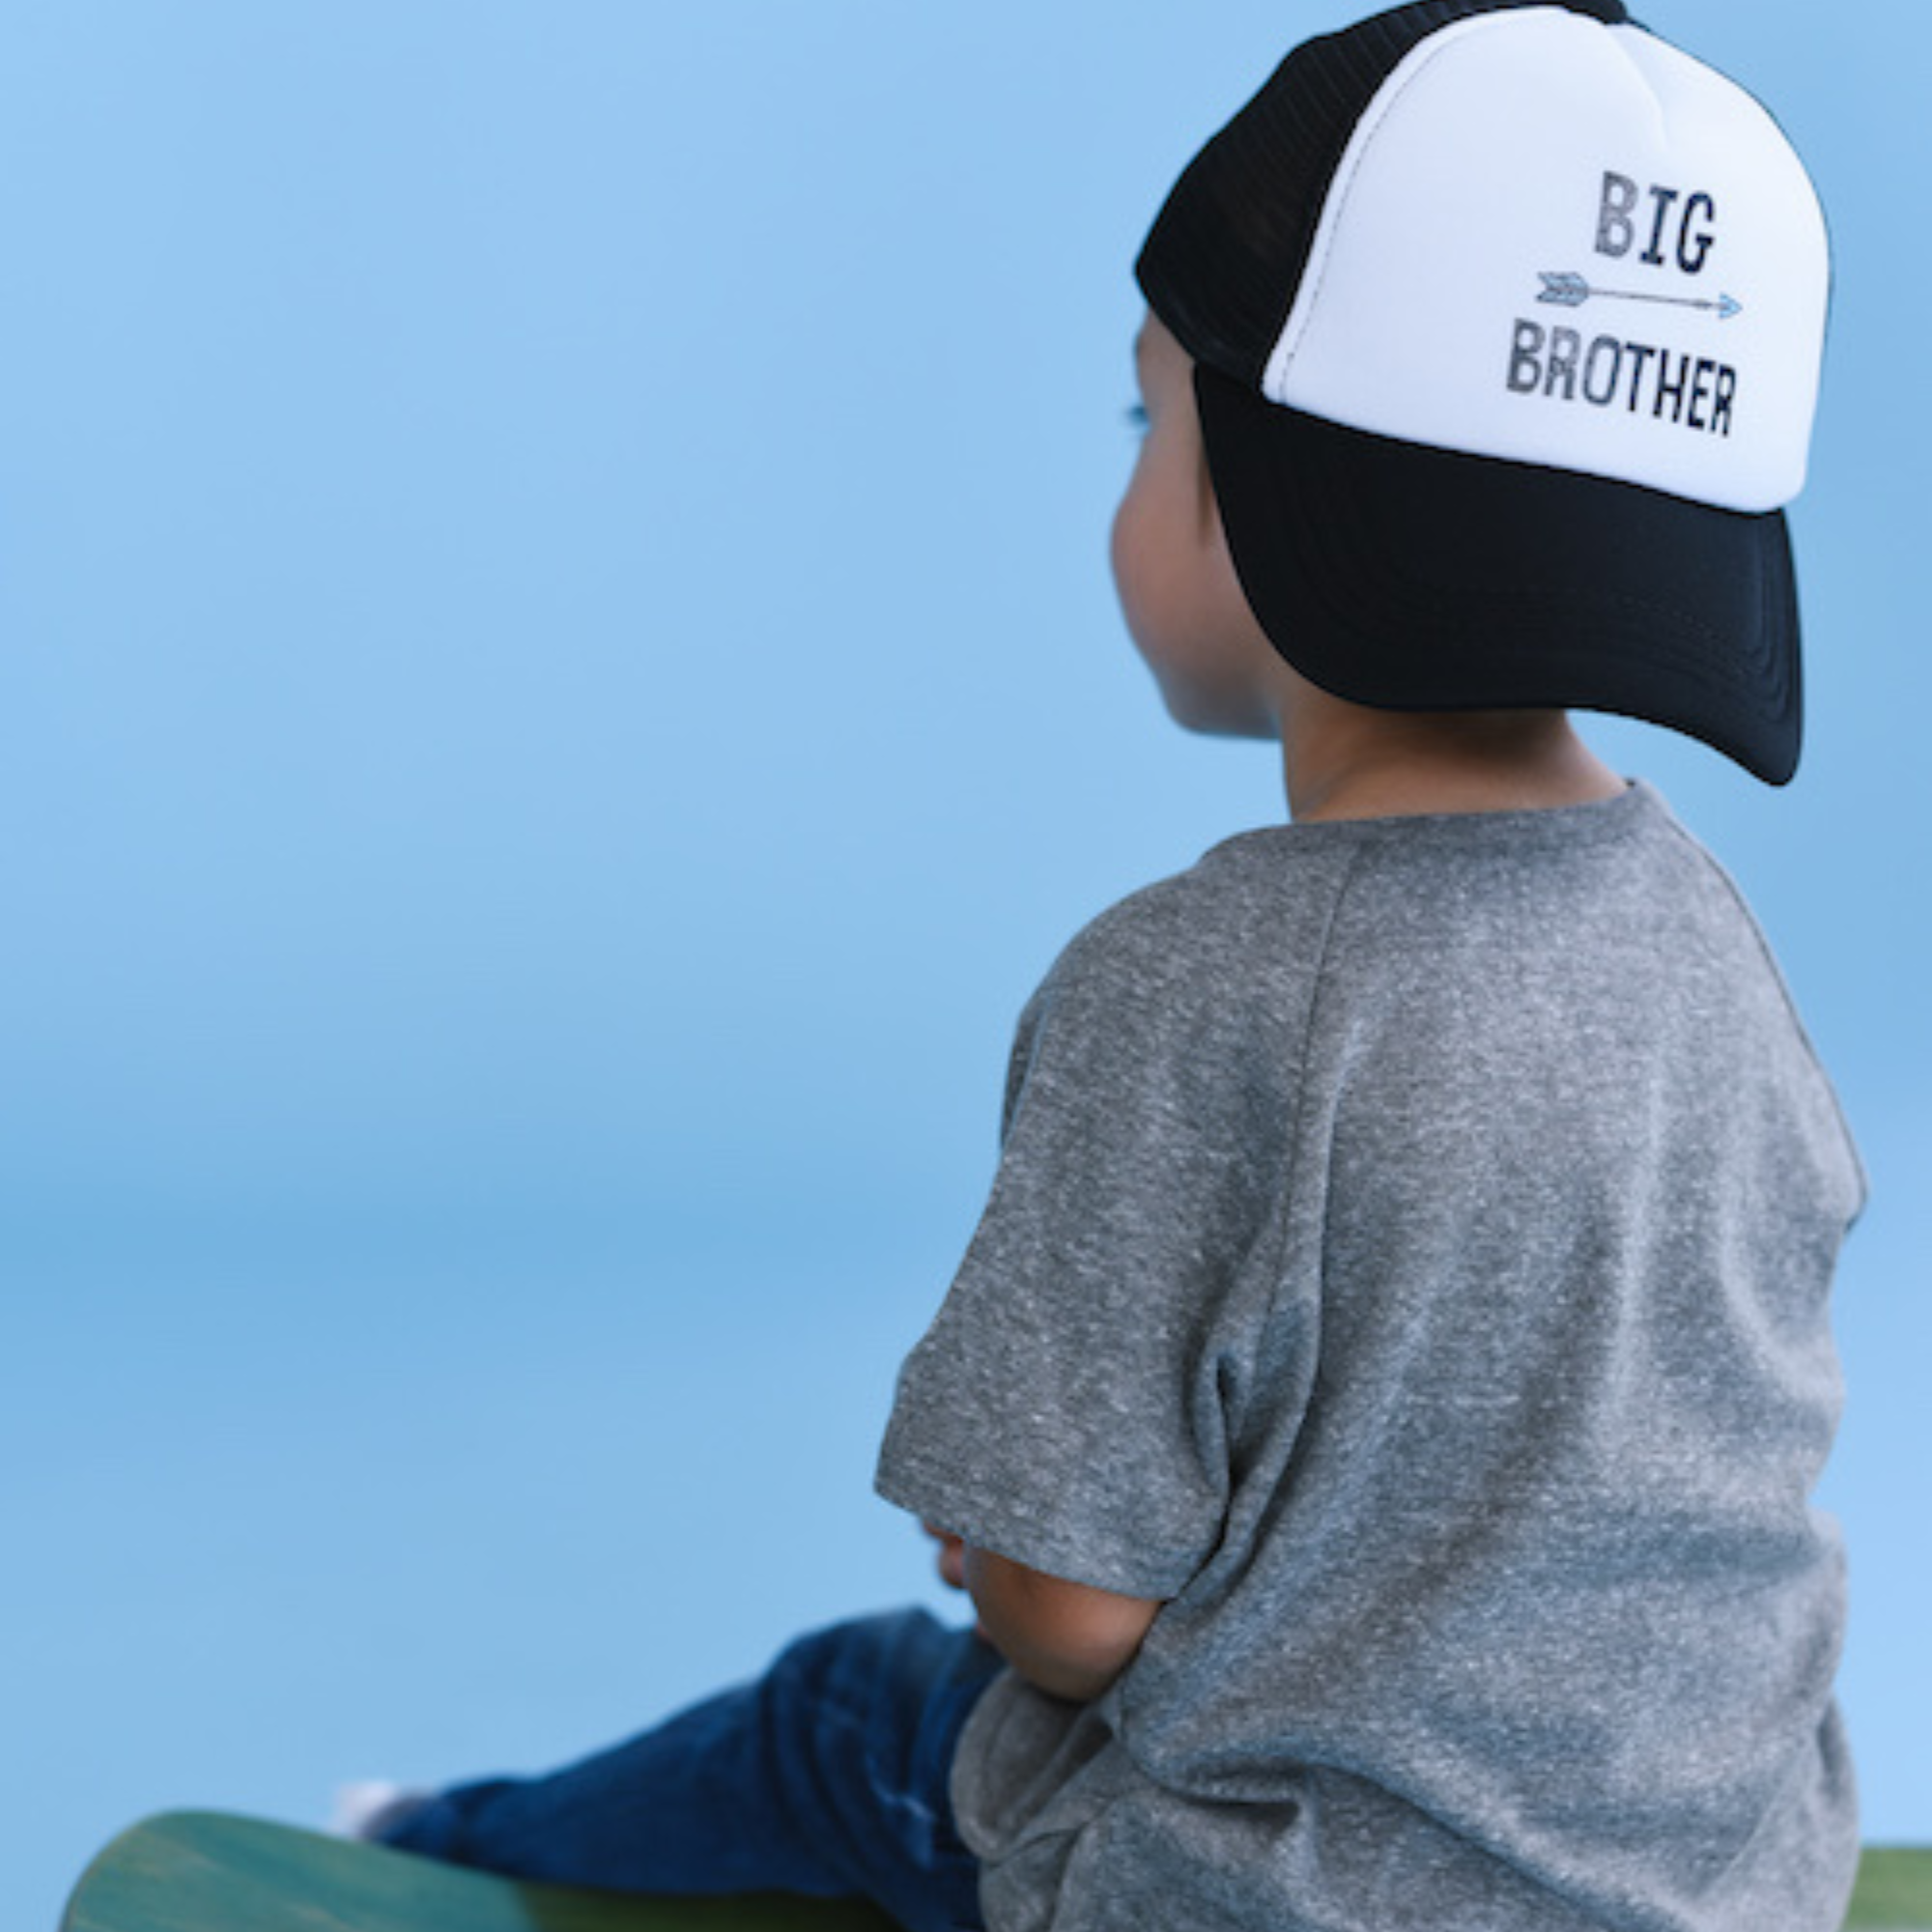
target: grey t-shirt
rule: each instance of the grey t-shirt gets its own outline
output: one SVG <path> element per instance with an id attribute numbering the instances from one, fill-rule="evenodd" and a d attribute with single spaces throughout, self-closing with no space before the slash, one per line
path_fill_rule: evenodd
<path id="1" fill-rule="evenodd" d="M 952 1789 L 994 1932 L 1827 1932 L 1837 1925 L 1858 1848 L 1853 1788 L 1832 1690 L 1845 1609 L 1836 1530 L 1809 1506 L 1841 1404 L 1826 1301 L 1837 1250 L 1864 1191 L 1855 1151 L 1763 941 L 1730 882 L 1641 785 L 1605 805 L 1555 811 L 1291 826 L 1246 834 L 1099 918 L 1062 955 L 1019 1025 L 998 1179 L 955 1284 L 903 1371 L 878 1473 L 885 1496 L 987 1548 L 1052 1575 L 1166 1603 L 1129 1671 L 1093 1707 L 1062 1705 L 1003 1674 L 962 1740 Z"/>

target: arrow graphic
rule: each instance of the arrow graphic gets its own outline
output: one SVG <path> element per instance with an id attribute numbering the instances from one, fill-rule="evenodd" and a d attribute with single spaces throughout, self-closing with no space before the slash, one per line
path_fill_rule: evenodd
<path id="1" fill-rule="evenodd" d="M 1539 271 L 1544 287 L 1538 298 L 1542 303 L 1579 308 L 1592 299 L 1626 300 L 1683 307 L 1715 312 L 1720 321 L 1727 321 L 1743 311 L 1743 303 L 1726 294 L 1712 299 L 1666 296 L 1644 292 L 1596 288 L 1579 273 Z"/>

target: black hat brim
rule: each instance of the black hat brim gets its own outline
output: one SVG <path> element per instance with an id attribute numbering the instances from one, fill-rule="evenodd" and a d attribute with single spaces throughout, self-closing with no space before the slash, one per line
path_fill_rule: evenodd
<path id="1" fill-rule="evenodd" d="M 1704 506 L 1624 482 L 1435 449 L 1367 434 L 1274 404 L 1205 364 L 1196 364 L 1196 386 L 1208 465 L 1234 560 L 1248 601 L 1277 650 L 1304 676 L 1334 695 L 1378 708 L 1423 711 L 1574 707 L 1632 716 L 1694 735 L 1772 784 L 1785 784 L 1798 767 L 1803 717 L 1799 614 L 1789 529 L 1783 513 L 1749 514 Z"/>

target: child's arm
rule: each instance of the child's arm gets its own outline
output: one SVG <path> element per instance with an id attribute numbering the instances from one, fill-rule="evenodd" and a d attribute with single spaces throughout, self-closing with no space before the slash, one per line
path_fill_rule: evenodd
<path id="1" fill-rule="evenodd" d="M 980 1631 L 1026 1679 L 1052 1695 L 1074 1702 L 1090 1701 L 1103 1691 L 1131 1661 L 1162 1605 L 1052 1577 L 1009 1559 L 968 1547 L 963 1540 L 929 1522 L 922 1525 L 939 1546 L 938 1572 L 944 1583 L 972 1594 Z"/>
<path id="2" fill-rule="evenodd" d="M 1055 1577 L 967 1545 L 963 1548 L 963 1581 L 975 1605 L 982 1633 L 1020 1675 L 1048 1695 L 1073 1702 L 1088 1702 L 1100 1695 L 1132 1661 L 1162 1605 Z"/>

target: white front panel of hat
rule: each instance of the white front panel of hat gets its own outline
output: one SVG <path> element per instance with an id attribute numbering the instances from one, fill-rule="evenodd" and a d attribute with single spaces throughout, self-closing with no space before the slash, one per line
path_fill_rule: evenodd
<path id="1" fill-rule="evenodd" d="M 1300 292 L 1264 381 L 1272 400 L 1352 427 L 1416 442 L 1621 479 L 1730 509 L 1761 512 L 1785 505 L 1802 488 L 1819 377 L 1829 276 L 1824 220 L 1804 169 L 1766 111 L 1728 80 L 1635 28 L 1611 28 L 1557 9 L 1536 8 L 1468 19 L 1425 41 L 1385 82 L 1339 166 Z"/>

